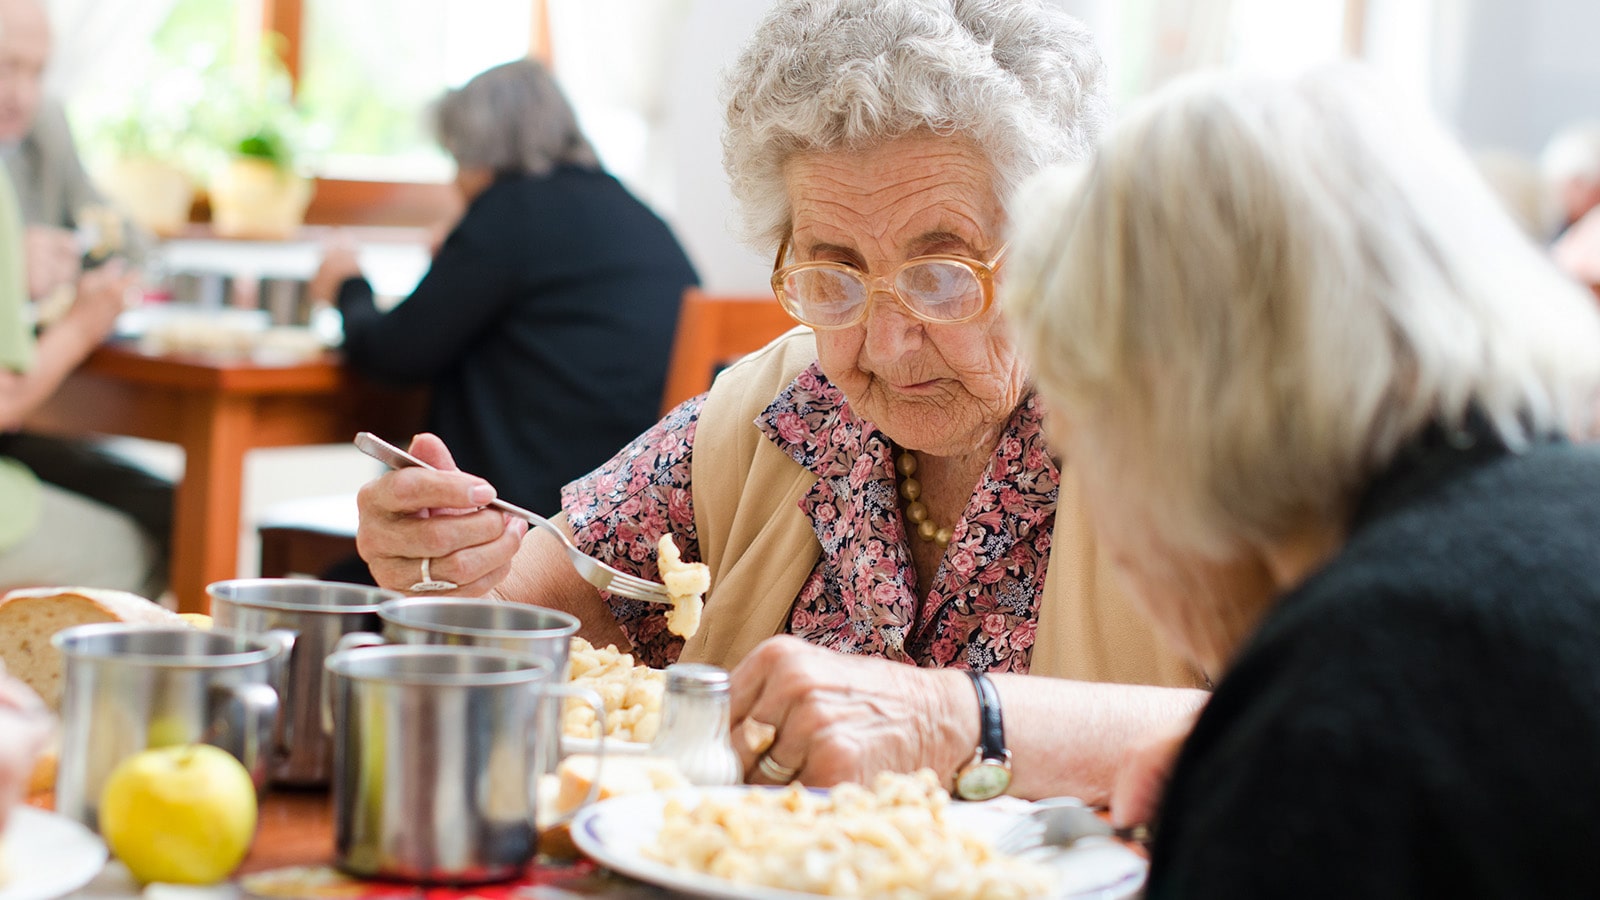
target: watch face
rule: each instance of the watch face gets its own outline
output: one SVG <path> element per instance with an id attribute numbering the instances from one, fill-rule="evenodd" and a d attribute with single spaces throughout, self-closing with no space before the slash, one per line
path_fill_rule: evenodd
<path id="1" fill-rule="evenodd" d="M 957 777 L 956 785 L 958 797 L 968 800 L 987 800 L 999 796 L 1005 792 L 1011 780 L 1011 773 L 1009 767 L 1001 763 L 990 760 L 984 760 L 968 766 Z"/>

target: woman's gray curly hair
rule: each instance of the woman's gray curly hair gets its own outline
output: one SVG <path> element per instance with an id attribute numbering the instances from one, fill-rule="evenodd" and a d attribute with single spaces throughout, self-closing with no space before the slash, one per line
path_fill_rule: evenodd
<path id="1" fill-rule="evenodd" d="M 790 211 L 781 169 L 794 152 L 861 149 L 917 131 L 967 136 L 990 156 L 999 197 L 1009 197 L 1026 178 L 1047 166 L 1085 156 L 1109 116 L 1104 65 L 1084 25 L 1037 0 L 783 0 L 768 14 L 726 78 L 727 125 L 723 140 L 725 166 L 749 239 L 773 247 L 789 232 Z"/>
<path id="2" fill-rule="evenodd" d="M 523 59 L 489 68 L 458 89 L 449 91 L 439 100 L 434 115 L 438 140 L 460 166 L 485 168 L 497 174 L 529 174 L 543 176 L 559 165 L 569 165 L 592 170 L 600 167 L 596 154 L 582 132 L 572 108 L 549 72 L 535 60 Z"/>

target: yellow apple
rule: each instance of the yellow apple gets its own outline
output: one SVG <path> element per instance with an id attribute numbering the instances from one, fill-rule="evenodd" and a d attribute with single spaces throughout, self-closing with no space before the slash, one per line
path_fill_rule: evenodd
<path id="1" fill-rule="evenodd" d="M 121 762 L 110 775 L 102 795 L 99 812 L 100 830 L 111 850 L 141 883 L 213 884 L 227 878 L 242 861 L 254 837 L 257 814 L 256 793 L 247 769 L 228 752 L 210 745 L 192 744 L 145 750 Z"/>

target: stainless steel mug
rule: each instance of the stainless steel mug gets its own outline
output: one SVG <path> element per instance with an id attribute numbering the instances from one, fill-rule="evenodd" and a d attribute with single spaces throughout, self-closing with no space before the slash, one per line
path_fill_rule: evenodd
<path id="1" fill-rule="evenodd" d="M 416 645 L 389 645 L 343 649 L 327 658 L 328 694 L 324 704 L 324 724 L 334 736 L 335 853 L 338 866 L 353 875 L 432 883 L 465 884 L 511 879 L 523 873 L 537 849 L 537 755 L 543 719 L 535 713 L 547 694 L 577 695 L 601 710 L 600 698 L 586 689 L 549 685 L 554 669 L 549 662 L 490 648 Z M 598 777 L 589 794 L 597 795 Z"/>
<path id="2" fill-rule="evenodd" d="M 552 683 L 564 683 L 567 679 L 571 640 L 581 625 L 576 617 L 553 609 L 488 599 L 429 597 L 409 597 L 384 602 L 378 609 L 383 639 L 395 644 L 436 644 L 489 647 L 551 662 L 553 670 Z M 539 748 L 538 772 L 553 772 L 561 757 L 561 701 L 544 702 L 538 714 L 544 718 Z M 376 643 L 371 640 L 348 635 L 339 647 Z"/>
<path id="3" fill-rule="evenodd" d="M 515 654 L 550 660 L 556 681 L 565 681 L 572 637 L 580 627 L 579 619 L 564 612 L 536 606 L 488 599 L 408 597 L 384 602 L 378 609 L 384 635 L 391 643 L 442 644 L 499 648 Z"/>
<path id="4" fill-rule="evenodd" d="M 299 579 L 243 579 L 215 582 L 207 587 L 215 626 L 257 635 L 276 630 L 289 633 L 293 639 L 285 676 L 280 688 L 283 710 L 274 738 L 269 773 L 272 783 L 296 786 L 320 786 L 328 784 L 332 763 L 332 746 L 319 721 L 324 662 L 343 634 L 373 630 L 381 626 L 376 614 L 379 603 L 404 596 L 398 592 L 368 586 Z"/>
<path id="5" fill-rule="evenodd" d="M 55 789 L 56 810 L 94 829 L 104 783 L 116 765 L 129 756 L 152 747 L 203 742 L 223 747 L 243 762 L 260 790 L 265 785 L 270 741 L 279 710 L 279 697 L 272 685 L 278 682 L 290 642 L 284 634 L 252 636 L 222 630 L 200 631 L 191 628 L 113 623 L 78 626 L 56 633 L 51 642 L 64 656 L 61 744 Z"/>

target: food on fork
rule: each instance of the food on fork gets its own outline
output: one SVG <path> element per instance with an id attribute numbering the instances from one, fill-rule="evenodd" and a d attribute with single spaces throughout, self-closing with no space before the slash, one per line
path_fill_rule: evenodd
<path id="1" fill-rule="evenodd" d="M 669 532 L 662 535 L 658 543 L 658 569 L 673 606 L 666 614 L 667 627 L 672 633 L 686 638 L 695 634 L 699 627 L 703 605 L 703 596 L 710 587 L 710 568 L 703 563 L 684 563 L 672 536 Z"/>
<path id="2" fill-rule="evenodd" d="M 950 799 L 929 769 L 912 774 L 880 773 L 870 788 L 842 783 L 824 794 L 793 785 L 779 790 L 758 789 L 727 796 L 703 796 L 698 801 L 669 798 L 663 812 L 663 827 L 643 854 L 677 869 L 714 876 L 741 884 L 835 896 L 870 897 L 1013 898 L 1046 896 L 1054 881 L 1053 872 L 1039 863 L 999 853 L 989 842 L 948 820 Z"/>
<path id="3" fill-rule="evenodd" d="M 614 645 L 598 649 L 581 637 L 573 637 L 569 659 L 569 679 L 572 684 L 594 690 L 601 698 L 606 708 L 606 739 L 647 743 L 653 740 L 659 727 L 666 673 L 635 662 L 632 654 L 620 652 Z M 596 739 L 601 738 L 593 709 L 579 701 L 568 700 L 563 711 L 563 734 L 570 737 Z"/>

